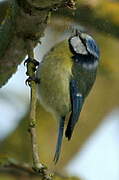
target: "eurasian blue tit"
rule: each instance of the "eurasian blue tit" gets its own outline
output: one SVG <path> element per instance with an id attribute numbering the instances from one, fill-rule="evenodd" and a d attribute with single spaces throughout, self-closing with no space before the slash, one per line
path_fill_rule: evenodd
<path id="1" fill-rule="evenodd" d="M 65 131 L 65 135 L 70 141 L 75 125 L 79 118 L 80 113 L 85 100 L 91 89 L 95 81 L 96 77 L 97 69 L 99 62 L 99 49 L 94 39 L 89 35 L 85 33 L 77 32 L 67 40 L 62 41 L 52 48 L 45 56 L 39 67 L 37 72 L 37 76 L 40 80 L 40 82 L 37 86 L 38 97 L 41 103 L 46 110 L 50 112 L 55 116 L 58 121 L 59 125 L 58 136 L 55 155 L 54 158 L 55 163 L 58 161 L 61 149 L 62 139 L 63 138 L 64 126 L 67 116 L 69 117 L 68 119 L 67 126 Z"/>

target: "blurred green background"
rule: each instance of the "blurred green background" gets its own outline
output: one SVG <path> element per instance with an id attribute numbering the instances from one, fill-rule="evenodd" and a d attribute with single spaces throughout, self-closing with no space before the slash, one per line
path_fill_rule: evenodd
<path id="1" fill-rule="evenodd" d="M 119 43 L 118 39 L 119 33 L 119 1 L 104 0 L 77 0 L 77 9 L 74 13 L 70 10 L 61 10 L 54 13 L 48 26 L 45 32 L 45 37 L 41 38 L 42 44 L 37 46 L 35 49 L 35 55 L 38 60 L 41 61 L 44 54 L 55 44 L 63 39 L 69 37 L 72 31 L 72 28 L 78 28 L 86 31 L 93 36 L 99 45 L 101 54 L 100 61 L 100 66 L 99 68 L 96 82 L 91 92 L 86 101 L 81 114 L 80 120 L 75 129 L 72 140 L 68 142 L 64 139 L 62 150 L 61 158 L 56 167 L 52 162 L 55 150 L 55 146 L 57 138 L 57 123 L 55 119 L 38 104 L 37 107 L 37 133 L 40 157 L 43 163 L 47 165 L 51 171 L 56 171 L 62 174 L 71 174 L 76 175 L 85 180 L 106 180 L 104 179 L 113 180 L 119 179 L 119 173 L 115 170 L 119 168 L 119 147 L 118 143 L 119 139 L 118 129 L 119 125 L 118 123 L 119 117 L 119 70 Z M 26 87 L 24 82 L 26 78 L 25 72 L 26 70 L 22 63 L 16 72 L 9 81 L 0 91 L 0 152 L 1 156 L 13 157 L 21 162 L 26 162 L 31 163 L 31 148 L 29 135 L 27 131 L 28 127 L 29 97 L 29 87 Z M 18 179 L 15 177 L 4 174 L 0 174 L 0 180 L 13 179 Z M 89 148 L 93 154 L 90 158 Z M 98 137 L 102 139 L 101 141 Z M 26 179 L 22 177 L 21 179 Z"/>

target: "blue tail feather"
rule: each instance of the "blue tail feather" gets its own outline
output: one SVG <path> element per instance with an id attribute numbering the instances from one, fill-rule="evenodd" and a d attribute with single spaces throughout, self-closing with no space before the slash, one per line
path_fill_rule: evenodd
<path id="1" fill-rule="evenodd" d="M 54 159 L 55 165 L 59 159 L 60 154 L 61 150 L 62 141 L 63 137 L 64 127 L 65 117 L 62 117 L 59 121 L 59 127 L 58 138 L 56 148 L 55 157 L 54 155 Z"/>

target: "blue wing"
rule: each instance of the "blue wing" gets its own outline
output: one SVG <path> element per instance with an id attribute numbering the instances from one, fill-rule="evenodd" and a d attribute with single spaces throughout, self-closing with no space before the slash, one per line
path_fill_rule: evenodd
<path id="1" fill-rule="evenodd" d="M 79 118 L 81 110 L 83 105 L 84 99 L 82 95 L 80 94 L 79 93 L 77 82 L 76 80 L 72 79 L 70 83 L 70 90 L 71 106 L 72 106 L 71 109 L 72 109 L 71 113 L 67 127 L 66 132 L 65 130 L 65 135 L 68 139 L 69 140 L 70 140 L 74 129 L 75 125 Z"/>

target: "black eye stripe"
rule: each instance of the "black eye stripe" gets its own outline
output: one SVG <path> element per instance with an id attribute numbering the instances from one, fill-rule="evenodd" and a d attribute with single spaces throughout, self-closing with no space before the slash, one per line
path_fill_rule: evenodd
<path id="1" fill-rule="evenodd" d="M 86 50 L 89 55 L 89 52 L 87 48 L 86 41 L 86 39 L 84 39 L 79 35 L 78 35 L 82 43 L 86 49 Z"/>

